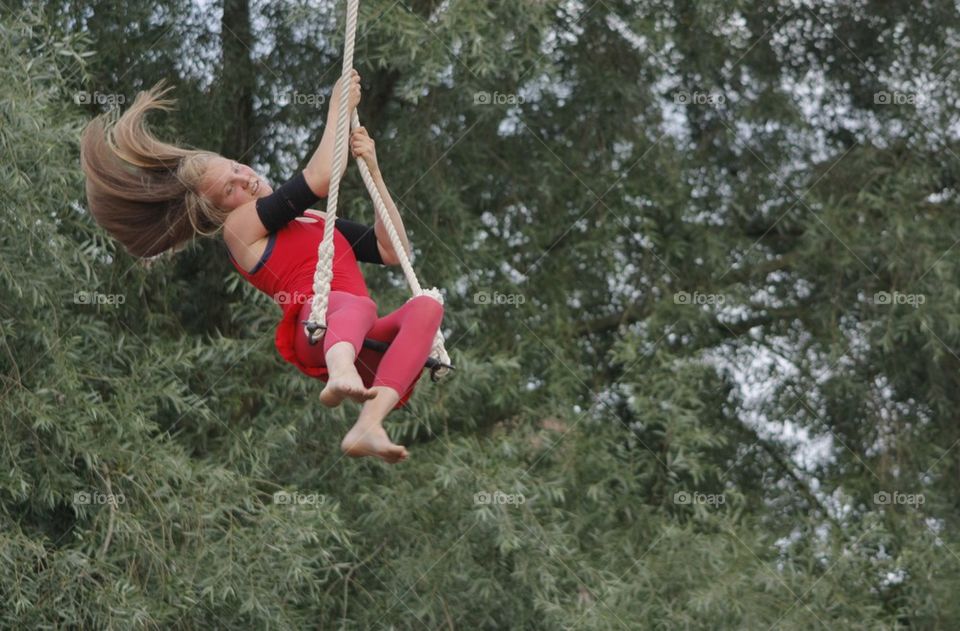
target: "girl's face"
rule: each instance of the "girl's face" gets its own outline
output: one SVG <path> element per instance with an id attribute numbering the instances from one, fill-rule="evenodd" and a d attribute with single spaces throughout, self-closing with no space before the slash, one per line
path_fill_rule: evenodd
<path id="1" fill-rule="evenodd" d="M 222 210 L 231 211 L 243 204 L 272 193 L 272 189 L 267 182 L 260 178 L 249 166 L 219 156 L 210 159 L 200 185 L 200 193 Z"/>

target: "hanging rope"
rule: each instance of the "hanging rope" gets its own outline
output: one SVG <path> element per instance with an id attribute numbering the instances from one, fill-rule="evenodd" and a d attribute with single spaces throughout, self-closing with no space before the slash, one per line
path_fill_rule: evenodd
<path id="1" fill-rule="evenodd" d="M 346 29 L 337 122 L 333 162 L 328 196 L 323 238 L 318 248 L 318 261 L 314 276 L 310 318 L 305 326 L 308 339 L 315 344 L 326 330 L 325 317 L 328 308 L 330 287 L 333 275 L 334 236 L 340 180 L 344 169 L 345 150 L 349 132 L 360 126 L 358 114 L 354 111 L 351 118 L 349 131 L 347 119 L 348 95 L 347 82 L 352 69 L 359 0 L 347 0 Z M 387 231 L 411 291 L 412 298 L 422 295 L 428 295 L 443 305 L 443 296 L 436 287 L 423 290 L 408 258 L 395 226 L 364 160 L 356 159 L 361 176 L 374 203 L 376 211 Z M 450 365 L 450 359 L 445 349 L 442 331 L 438 328 L 433 341 L 430 356 L 445 365 Z M 449 374 L 449 369 L 443 366 L 433 370 L 434 380 Z"/>

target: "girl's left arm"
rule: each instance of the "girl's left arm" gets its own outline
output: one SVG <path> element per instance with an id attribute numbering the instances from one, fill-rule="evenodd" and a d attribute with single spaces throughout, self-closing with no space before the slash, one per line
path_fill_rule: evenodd
<path id="1" fill-rule="evenodd" d="M 402 220 L 382 177 L 376 155 L 375 143 L 362 125 L 352 131 L 350 144 L 353 155 L 364 161 L 382 199 L 397 233 L 408 259 L 412 258 L 412 251 L 404 227 Z M 385 265 L 399 265 L 399 259 L 390 239 L 387 227 L 376 213 L 375 231 L 381 256 Z"/>

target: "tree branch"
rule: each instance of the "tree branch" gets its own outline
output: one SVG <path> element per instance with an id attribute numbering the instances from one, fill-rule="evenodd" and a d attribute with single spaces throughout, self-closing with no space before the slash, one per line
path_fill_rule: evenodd
<path id="1" fill-rule="evenodd" d="M 801 494 L 809 502 L 821 510 L 825 518 L 833 524 L 839 532 L 844 532 L 843 527 L 816 496 L 810 488 L 808 483 L 797 474 L 794 469 L 770 442 L 760 436 L 755 429 L 741 421 L 739 425 L 741 430 L 748 434 L 755 444 L 759 444 L 773 461 L 797 486 Z"/>

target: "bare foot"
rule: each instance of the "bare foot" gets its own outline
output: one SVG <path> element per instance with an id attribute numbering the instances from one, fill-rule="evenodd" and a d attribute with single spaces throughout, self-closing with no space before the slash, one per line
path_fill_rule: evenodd
<path id="1" fill-rule="evenodd" d="M 409 456 L 405 447 L 392 443 L 382 426 L 376 424 L 362 425 L 358 423 L 348 432 L 341 443 L 341 450 L 347 455 L 353 457 L 375 456 L 381 458 L 390 464 L 394 464 L 404 460 Z"/>
<path id="2" fill-rule="evenodd" d="M 349 398 L 355 402 L 360 403 L 376 397 L 376 392 L 365 387 L 358 373 L 354 373 L 334 378 L 329 378 L 326 385 L 320 395 L 320 402 L 327 407 L 337 407 L 344 398 Z"/>

